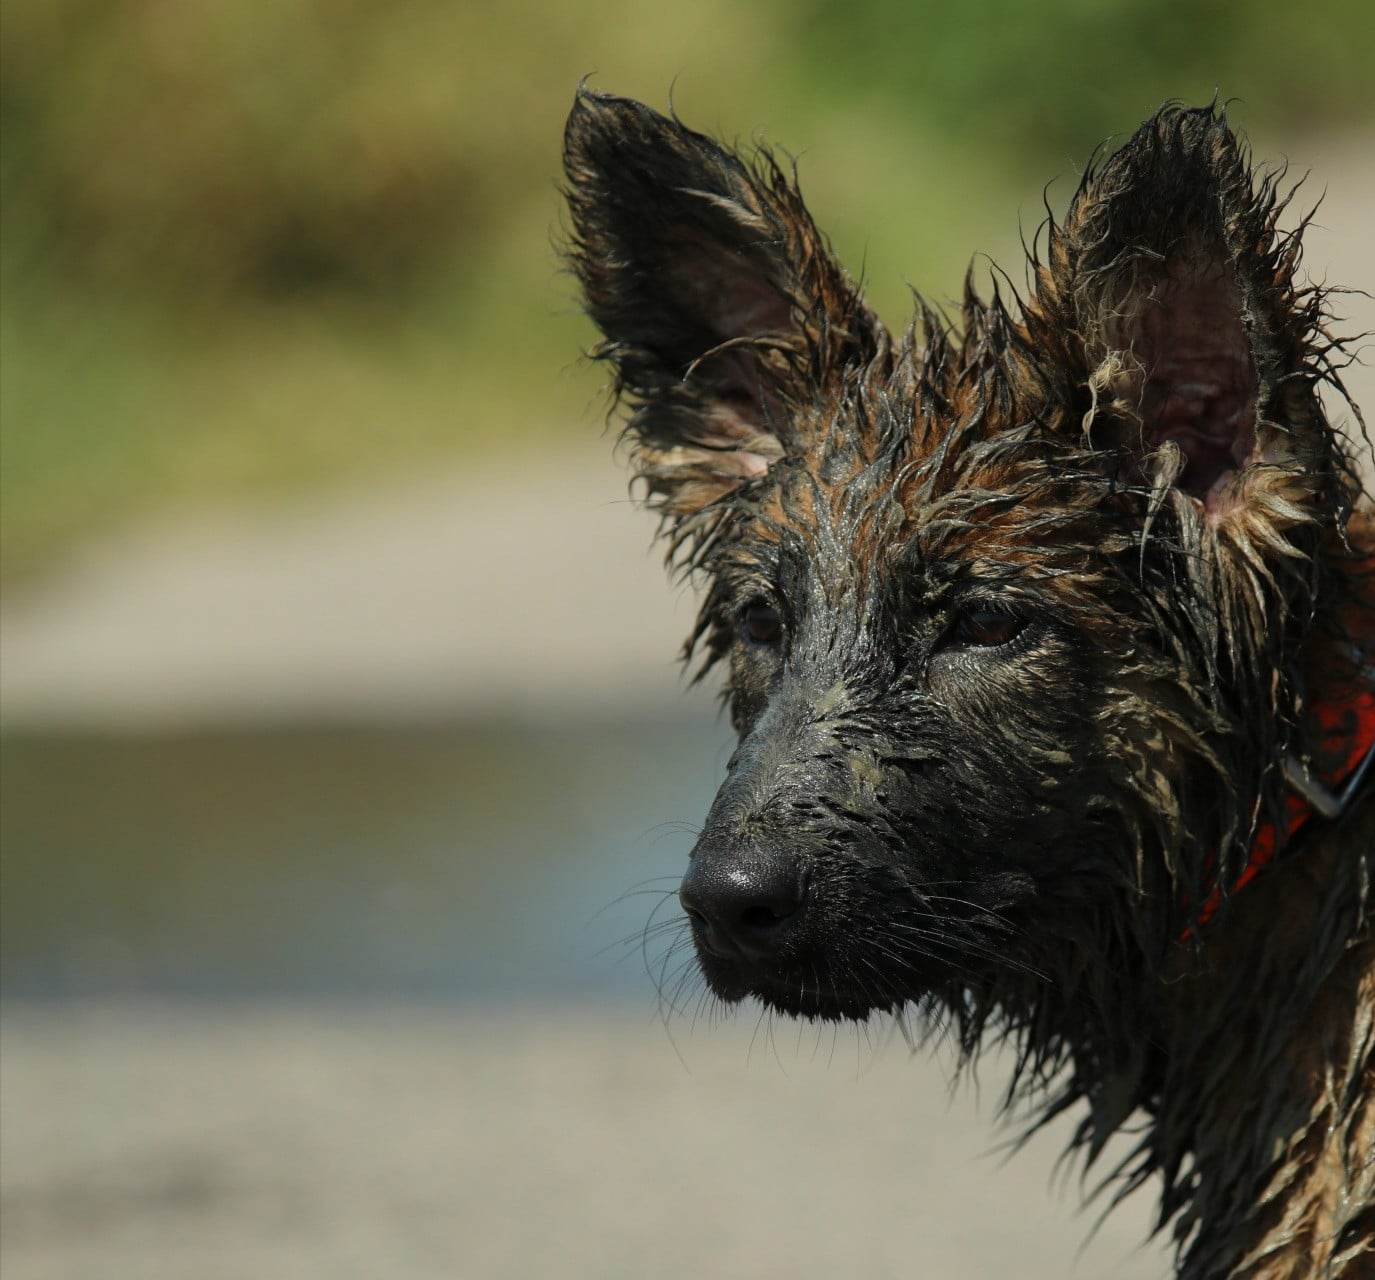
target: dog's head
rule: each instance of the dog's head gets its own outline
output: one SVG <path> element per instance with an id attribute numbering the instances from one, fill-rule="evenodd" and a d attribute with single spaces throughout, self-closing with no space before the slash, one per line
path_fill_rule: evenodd
<path id="1" fill-rule="evenodd" d="M 1276 180 L 1259 178 L 1216 111 L 1166 108 L 1084 178 L 1061 225 L 1050 224 L 1026 302 L 1013 310 L 968 294 L 957 327 L 920 305 L 915 325 L 895 339 L 868 308 L 811 220 L 792 176 L 764 152 L 748 159 L 634 102 L 582 92 L 568 122 L 565 159 L 572 224 L 570 257 L 629 416 L 637 472 L 663 519 L 673 561 L 701 572 L 706 602 L 688 650 L 729 665 L 729 701 L 739 742 L 680 891 L 709 986 L 726 1001 L 750 994 L 787 1013 L 837 1018 L 934 999 L 974 1030 L 994 1003 L 1044 1018 L 1046 1001 L 1109 1000 L 1098 967 L 1129 968 L 1166 946 L 1209 875 L 1226 874 L 1276 790 L 1277 762 L 1297 731 L 1297 653 L 1323 582 L 1323 546 L 1340 531 L 1352 497 L 1347 462 L 1314 391 L 1331 373 L 1320 293 L 1297 285 L 1298 237 L 1278 234 Z"/>

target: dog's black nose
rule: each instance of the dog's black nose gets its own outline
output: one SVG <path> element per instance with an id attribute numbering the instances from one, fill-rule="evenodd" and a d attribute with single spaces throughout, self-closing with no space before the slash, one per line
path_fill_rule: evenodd
<path id="1" fill-rule="evenodd" d="M 795 859 L 776 855 L 759 855 L 743 858 L 718 858 L 701 851 L 694 858 L 680 889 L 680 900 L 704 946 L 725 958 L 741 955 L 752 960 L 766 959 L 777 952 L 799 917 L 806 898 L 807 877 Z"/>

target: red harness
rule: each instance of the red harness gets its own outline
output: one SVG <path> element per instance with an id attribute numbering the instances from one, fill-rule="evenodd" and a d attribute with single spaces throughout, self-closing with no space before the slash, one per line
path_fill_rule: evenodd
<path id="1" fill-rule="evenodd" d="M 1285 819 L 1282 829 L 1269 819 L 1259 826 L 1246 866 L 1229 891 L 1233 895 L 1247 886 L 1316 816 L 1329 821 L 1339 817 L 1352 803 L 1375 758 L 1375 691 L 1361 690 L 1345 701 L 1315 705 L 1313 712 L 1322 733 L 1319 755 L 1332 768 L 1325 780 L 1318 780 L 1295 756 L 1286 757 L 1284 771 L 1290 789 L 1285 799 Z M 1222 886 L 1215 886 L 1199 913 L 1198 926 L 1206 925 L 1222 902 Z"/>

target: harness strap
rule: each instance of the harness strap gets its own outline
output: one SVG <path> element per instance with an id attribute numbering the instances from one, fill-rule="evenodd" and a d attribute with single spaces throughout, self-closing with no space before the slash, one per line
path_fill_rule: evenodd
<path id="1" fill-rule="evenodd" d="M 1375 691 L 1361 690 L 1344 702 L 1315 705 L 1313 713 L 1322 731 L 1320 754 L 1336 766 L 1326 781 L 1319 780 L 1305 763 L 1291 755 L 1284 759 L 1284 773 L 1290 789 L 1285 799 L 1285 816 L 1282 828 L 1268 819 L 1259 826 L 1245 867 L 1229 891 L 1233 895 L 1244 888 L 1314 819 L 1336 820 L 1349 808 L 1375 765 Z M 1198 926 L 1206 925 L 1222 903 L 1222 887 L 1215 886 L 1199 913 Z"/>

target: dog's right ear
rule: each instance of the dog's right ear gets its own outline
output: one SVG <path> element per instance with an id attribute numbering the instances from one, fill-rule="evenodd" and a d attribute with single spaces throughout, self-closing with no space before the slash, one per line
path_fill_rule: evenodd
<path id="1" fill-rule="evenodd" d="M 868 360 L 888 338 L 817 232 L 793 179 L 764 151 L 752 166 L 734 152 L 635 101 L 580 90 L 566 125 L 564 163 L 573 228 L 567 253 L 590 315 L 605 337 L 592 354 L 614 365 L 617 393 L 629 402 L 637 468 L 652 504 L 672 519 L 692 517 L 766 474 L 774 462 L 799 448 L 804 406 L 819 397 L 847 364 Z"/>

